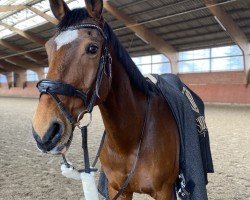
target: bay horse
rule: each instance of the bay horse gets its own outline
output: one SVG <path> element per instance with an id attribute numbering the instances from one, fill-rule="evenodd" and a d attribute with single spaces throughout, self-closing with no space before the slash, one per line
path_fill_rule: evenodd
<path id="1" fill-rule="evenodd" d="M 33 135 L 37 142 L 39 149 L 46 153 L 57 154 L 65 154 L 69 147 L 78 116 L 82 117 L 82 109 L 90 113 L 95 105 L 99 107 L 106 131 L 106 135 L 100 158 L 101 165 L 108 180 L 109 195 L 111 199 L 116 195 L 135 162 L 137 162 L 129 184 L 119 199 L 131 200 L 134 192 L 147 194 L 157 200 L 169 200 L 175 198 L 174 187 L 179 171 L 179 135 L 177 126 L 170 109 L 163 96 L 158 92 L 154 85 L 145 79 L 136 66 L 127 52 L 103 18 L 103 0 L 85 0 L 86 9 L 82 8 L 71 10 L 63 0 L 50 0 L 50 6 L 55 17 L 59 20 L 58 31 L 46 44 L 46 50 L 48 55 L 49 69 L 47 76 L 47 89 L 41 91 L 40 100 L 33 118 Z M 50 86 L 59 88 L 60 92 L 56 94 L 49 92 Z"/>

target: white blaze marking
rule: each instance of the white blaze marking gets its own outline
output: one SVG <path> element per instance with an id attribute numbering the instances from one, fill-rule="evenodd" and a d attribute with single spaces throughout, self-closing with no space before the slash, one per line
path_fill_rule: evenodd
<path id="1" fill-rule="evenodd" d="M 68 30 L 66 31 L 65 31 L 58 35 L 55 39 L 55 41 L 57 45 L 57 50 L 58 50 L 63 46 L 72 42 L 76 39 L 78 38 L 78 30 Z"/>

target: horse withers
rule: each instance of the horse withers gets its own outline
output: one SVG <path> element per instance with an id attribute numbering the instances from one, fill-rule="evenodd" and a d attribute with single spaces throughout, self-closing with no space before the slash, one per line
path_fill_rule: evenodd
<path id="1" fill-rule="evenodd" d="M 131 200 L 134 192 L 147 194 L 158 200 L 169 200 L 174 198 L 174 187 L 179 171 L 179 135 L 177 126 L 170 109 L 162 95 L 160 95 L 155 86 L 144 78 L 130 57 L 128 53 L 122 46 L 111 29 L 103 19 L 103 0 L 85 0 L 86 8 L 70 10 L 64 0 L 50 0 L 52 12 L 59 21 L 57 33 L 46 43 L 46 50 L 48 55 L 49 65 L 47 80 L 41 81 L 38 85 L 41 95 L 33 120 L 33 134 L 41 151 L 53 154 L 65 154 L 69 148 L 75 126 L 84 112 L 91 112 L 95 104 L 99 107 L 106 131 L 106 136 L 100 158 L 102 168 L 108 180 L 108 185 L 110 200 L 116 195 L 135 163 L 137 163 L 129 183 L 120 198 Z"/>

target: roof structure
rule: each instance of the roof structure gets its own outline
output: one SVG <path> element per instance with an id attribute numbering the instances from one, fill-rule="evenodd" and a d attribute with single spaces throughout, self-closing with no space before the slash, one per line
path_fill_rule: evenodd
<path id="1" fill-rule="evenodd" d="M 215 17 L 210 8 L 217 6 L 224 10 L 226 13 L 234 22 L 249 43 L 250 39 L 250 0 L 146 0 L 109 0 L 104 13 L 105 20 L 109 23 L 120 40 L 132 56 L 139 56 L 159 53 L 167 50 L 162 47 L 157 48 L 157 44 L 162 43 L 168 45 L 167 48 L 177 52 L 179 51 L 203 48 L 226 45 L 237 43 L 237 36 L 230 34 L 220 21 L 220 17 Z M 5 66 L 12 63 L 16 68 L 29 69 L 47 66 L 47 57 L 43 46 L 46 41 L 53 35 L 57 21 L 53 16 L 49 8 L 49 4 L 48 0 L 19 0 L 15 1 L 9 0 L 0 0 L 0 68 L 4 71 L 8 71 Z M 80 7 L 84 6 L 84 0 L 68 0 L 67 2 L 70 8 Z M 158 38 L 158 41 L 148 41 L 146 37 L 142 34 L 145 30 L 153 37 Z M 135 30 L 136 26 L 144 28 L 142 32 Z"/>

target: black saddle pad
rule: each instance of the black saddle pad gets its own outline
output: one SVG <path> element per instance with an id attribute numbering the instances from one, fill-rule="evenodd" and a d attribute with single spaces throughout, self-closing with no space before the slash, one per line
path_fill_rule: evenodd
<path id="1" fill-rule="evenodd" d="M 186 183 L 192 183 L 192 189 L 190 196 L 186 199 L 199 200 L 206 200 L 207 198 L 206 184 L 208 183 L 207 177 L 207 173 L 212 173 L 214 172 L 209 139 L 208 129 L 205 122 L 204 109 L 204 104 L 200 97 L 187 87 L 179 78 L 179 77 L 173 74 L 165 74 L 161 75 L 151 75 L 157 80 L 156 87 L 160 90 L 166 101 L 170 107 L 173 115 L 177 124 L 180 136 L 181 142 L 181 148 L 180 163 L 181 173 L 183 173 L 184 177 Z"/>
<path id="2" fill-rule="evenodd" d="M 170 74 L 164 74 L 162 75 L 152 75 L 154 80 L 154 83 L 163 96 L 170 107 L 171 110 L 177 124 L 180 136 L 180 148 L 181 152 L 180 157 L 180 174 L 182 174 L 186 184 L 192 187 L 189 192 L 192 192 L 184 199 L 197 200 L 206 200 L 207 196 L 206 185 L 208 181 L 207 178 L 207 173 L 211 173 L 214 172 L 210 148 L 208 130 L 205 122 L 204 109 L 204 104 L 200 97 L 187 87 L 176 75 Z M 100 174 L 98 190 L 108 200 L 108 181 L 104 173 L 102 171 Z"/>

